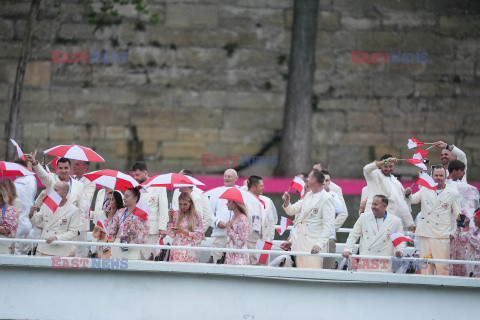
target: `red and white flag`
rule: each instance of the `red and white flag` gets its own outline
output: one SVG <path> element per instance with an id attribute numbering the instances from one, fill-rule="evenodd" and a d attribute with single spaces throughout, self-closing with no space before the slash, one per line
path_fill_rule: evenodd
<path id="1" fill-rule="evenodd" d="M 423 162 L 422 160 L 416 159 L 408 159 L 404 160 L 420 168 L 425 171 L 427 171 L 427 167 L 426 166 Z"/>
<path id="2" fill-rule="evenodd" d="M 159 238 L 159 245 L 165 245 L 164 242 L 163 238 Z M 162 249 L 159 248 L 156 250 L 157 252 L 158 255 L 160 253 Z"/>
<path id="3" fill-rule="evenodd" d="M 434 182 L 433 178 L 431 176 L 424 172 L 422 172 L 419 177 L 415 181 L 416 184 L 421 185 L 427 188 L 432 190 L 436 190 L 438 184 Z"/>
<path id="4" fill-rule="evenodd" d="M 276 229 L 280 236 L 285 232 L 287 228 L 290 225 L 291 221 L 292 220 L 285 217 L 281 216 L 280 228 L 276 228 Z"/>
<path id="5" fill-rule="evenodd" d="M 423 158 L 428 154 L 428 150 L 422 150 L 418 148 L 415 151 L 414 155 L 411 157 L 414 159 L 422 160 L 422 158 Z"/>
<path id="6" fill-rule="evenodd" d="M 400 243 L 405 242 L 413 242 L 413 239 L 404 235 L 404 234 L 399 233 L 395 233 L 390 235 L 390 238 L 392 242 L 395 247 L 399 245 Z"/>
<path id="7" fill-rule="evenodd" d="M 111 237 L 106 227 L 105 228 L 105 224 L 101 218 L 98 218 L 97 225 L 98 226 L 102 228 L 106 234 L 107 238 L 109 238 L 110 240 Z"/>
<path id="8" fill-rule="evenodd" d="M 261 240 L 257 240 L 256 247 L 257 250 L 271 250 L 273 244 L 270 242 L 263 241 Z M 268 258 L 269 254 L 263 254 L 257 253 L 257 257 L 258 263 L 260 263 L 266 265 Z"/>
<path id="9" fill-rule="evenodd" d="M 50 163 L 52 166 L 55 172 L 57 169 L 57 165 L 58 161 L 60 158 L 61 157 L 57 157 L 50 162 Z M 48 165 L 47 166 L 48 168 Z"/>
<path id="10" fill-rule="evenodd" d="M 408 147 L 410 149 L 418 147 L 424 145 L 424 143 L 412 137 L 412 138 L 408 140 L 407 148 Z"/>
<path id="11" fill-rule="evenodd" d="M 54 190 L 53 190 L 44 198 L 43 203 L 46 205 L 54 212 L 56 211 L 59 205 L 62 200 L 61 196 Z"/>
<path id="12" fill-rule="evenodd" d="M 10 140 L 16 149 L 17 151 L 18 157 L 23 160 L 25 160 L 24 154 L 20 147 L 16 141 L 12 139 L 10 139 Z"/>
<path id="13" fill-rule="evenodd" d="M 133 212 L 133 214 L 139 217 L 144 220 L 148 220 L 148 216 L 150 215 L 150 209 L 146 203 L 142 201 L 139 201 L 136 206 Z"/>
<path id="14" fill-rule="evenodd" d="M 295 176 L 291 184 L 291 188 L 292 187 L 296 190 L 303 196 L 305 191 L 305 184 L 304 180 L 296 176 Z"/>

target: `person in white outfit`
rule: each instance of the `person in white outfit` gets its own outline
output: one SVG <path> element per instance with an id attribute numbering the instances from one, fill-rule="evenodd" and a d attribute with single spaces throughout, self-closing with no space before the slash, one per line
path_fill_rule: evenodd
<path id="1" fill-rule="evenodd" d="M 448 169 L 450 162 L 456 159 L 460 161 L 465 164 L 465 170 L 464 168 L 465 173 L 461 179 L 463 182 L 467 182 L 467 177 L 466 173 L 468 166 L 466 154 L 460 149 L 454 145 L 450 145 L 442 141 L 438 141 L 434 143 L 435 147 L 442 149 L 440 159 L 441 162 L 446 171 L 446 176 L 450 175 Z"/>

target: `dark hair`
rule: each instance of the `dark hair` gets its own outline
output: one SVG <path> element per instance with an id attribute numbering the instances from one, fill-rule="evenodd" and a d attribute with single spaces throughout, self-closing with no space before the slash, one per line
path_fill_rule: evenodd
<path id="1" fill-rule="evenodd" d="M 306 180 L 306 178 L 310 175 L 309 174 L 308 172 L 301 172 L 300 174 L 304 176 Z"/>
<path id="2" fill-rule="evenodd" d="M 192 171 L 188 169 L 184 169 L 180 170 L 183 171 L 183 175 L 189 176 L 192 177 L 194 176 Z"/>
<path id="3" fill-rule="evenodd" d="M 328 175 L 331 176 L 329 172 L 330 171 L 324 170 L 319 171 L 324 175 Z"/>
<path id="4" fill-rule="evenodd" d="M 454 170 L 465 170 L 466 166 L 465 165 L 462 161 L 455 159 L 450 162 L 448 166 L 448 170 L 451 174 Z"/>
<path id="5" fill-rule="evenodd" d="M 27 165 L 26 161 L 20 158 L 18 158 L 14 160 L 14 164 L 15 163 L 19 164 L 25 167 L 27 167 Z"/>
<path id="6" fill-rule="evenodd" d="M 320 161 L 316 164 L 319 164 L 322 168 L 322 170 L 328 170 L 329 166 L 328 162 L 324 161 Z M 308 177 L 308 174 L 307 175 Z"/>
<path id="7" fill-rule="evenodd" d="M 444 165 L 438 164 L 436 165 L 432 165 L 431 167 L 431 171 L 432 175 L 434 171 L 436 169 L 443 169 L 446 175 L 446 171 L 444 167 L 442 166 Z"/>
<path id="8" fill-rule="evenodd" d="M 313 169 L 312 172 L 313 172 L 313 176 L 319 184 L 323 184 L 325 180 L 325 178 L 322 172 L 316 169 Z"/>
<path id="9" fill-rule="evenodd" d="M 131 171 L 138 171 L 136 170 L 143 171 L 147 171 L 147 166 L 145 162 L 139 161 L 133 164 L 131 168 Z"/>
<path id="10" fill-rule="evenodd" d="M 114 200 L 116 204 L 117 210 L 123 208 L 124 208 L 124 204 L 123 199 L 121 195 L 118 191 L 112 191 L 108 193 L 111 194 L 112 194 Z"/>
<path id="11" fill-rule="evenodd" d="M 132 192 L 134 197 L 137 197 L 137 199 L 136 203 L 138 203 L 140 199 L 140 193 L 139 188 L 129 188 L 125 191 L 130 191 Z"/>
<path id="12" fill-rule="evenodd" d="M 88 168 L 90 164 L 90 162 L 89 161 L 79 160 L 82 161 L 87 167 Z"/>
<path id="13" fill-rule="evenodd" d="M 248 178 L 248 189 L 249 189 L 253 186 L 257 186 L 258 184 L 262 179 L 260 176 L 253 175 Z"/>
<path id="14" fill-rule="evenodd" d="M 381 199 L 381 202 L 388 206 L 389 201 L 387 197 L 384 195 L 375 195 L 374 198 L 377 197 Z"/>
<path id="15" fill-rule="evenodd" d="M 389 158 L 390 158 L 394 157 L 390 154 L 385 154 L 379 159 L 381 160 L 385 160 Z"/>
<path id="16" fill-rule="evenodd" d="M 69 165 L 70 166 L 71 166 L 71 162 L 70 159 L 62 157 L 58 159 L 57 162 L 57 166 L 60 163 L 68 163 Z"/>

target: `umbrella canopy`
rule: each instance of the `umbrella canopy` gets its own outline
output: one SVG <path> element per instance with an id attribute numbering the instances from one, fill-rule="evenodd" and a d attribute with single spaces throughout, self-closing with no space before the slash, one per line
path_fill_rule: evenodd
<path id="1" fill-rule="evenodd" d="M 77 145 L 60 145 L 49 149 L 44 150 L 44 154 L 54 155 L 55 156 L 62 157 L 75 160 L 79 160 L 91 162 L 106 162 L 101 156 L 91 149 L 89 148 Z"/>
<path id="2" fill-rule="evenodd" d="M 262 205 L 265 209 L 265 202 L 252 193 L 251 192 L 242 190 L 236 187 L 218 187 L 207 191 L 203 193 L 210 197 L 222 199 L 231 200 L 246 204 L 257 205 Z"/>
<path id="3" fill-rule="evenodd" d="M 149 179 L 142 183 L 142 186 L 146 187 L 174 187 L 195 186 L 204 186 L 205 184 L 196 179 L 192 177 L 180 174 L 174 173 L 164 174 L 155 176 Z"/>
<path id="4" fill-rule="evenodd" d="M 85 174 L 84 177 L 85 177 L 92 182 L 114 190 L 124 191 L 130 188 L 134 188 L 140 186 L 140 185 L 135 179 L 128 175 L 118 171 L 109 169 L 104 169 Z M 140 192 L 146 192 L 143 186 L 140 190 Z"/>
<path id="5" fill-rule="evenodd" d="M 0 161 L 0 172 L 1 176 L 21 176 L 34 175 L 35 173 L 29 170 L 25 167 L 19 164 L 11 162 Z"/>

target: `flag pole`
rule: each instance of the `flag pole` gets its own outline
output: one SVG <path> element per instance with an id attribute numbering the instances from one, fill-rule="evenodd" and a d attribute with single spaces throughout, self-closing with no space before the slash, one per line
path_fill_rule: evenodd
<path id="1" fill-rule="evenodd" d="M 287 191 L 288 194 L 291 188 L 291 185 Z"/>
<path id="2" fill-rule="evenodd" d="M 424 150 L 428 150 L 434 147 L 434 145 L 431 146 Z"/>

